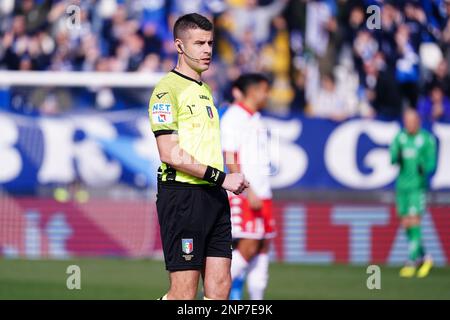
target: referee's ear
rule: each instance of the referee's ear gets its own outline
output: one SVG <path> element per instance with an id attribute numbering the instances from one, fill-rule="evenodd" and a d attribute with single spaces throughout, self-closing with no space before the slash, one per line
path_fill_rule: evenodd
<path id="1" fill-rule="evenodd" d="M 183 54 L 183 45 L 181 40 L 177 38 L 176 40 L 175 38 L 175 44 L 178 54 Z"/>

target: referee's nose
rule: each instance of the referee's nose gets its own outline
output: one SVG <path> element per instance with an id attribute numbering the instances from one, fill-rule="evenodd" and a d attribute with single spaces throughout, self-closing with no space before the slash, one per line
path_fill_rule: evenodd
<path id="1" fill-rule="evenodd" d="M 212 49 L 213 45 L 210 43 L 206 42 L 203 47 L 203 54 L 209 57 L 212 55 Z"/>

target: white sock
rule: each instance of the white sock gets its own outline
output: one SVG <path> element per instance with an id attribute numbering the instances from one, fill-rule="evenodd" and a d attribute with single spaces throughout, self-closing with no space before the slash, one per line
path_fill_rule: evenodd
<path id="1" fill-rule="evenodd" d="M 231 274 L 231 276 L 233 280 L 238 277 L 239 277 L 244 273 L 245 273 L 248 266 L 248 263 L 237 249 L 234 249 L 232 253 Z"/>
<path id="2" fill-rule="evenodd" d="M 247 284 L 249 295 L 251 300 L 262 300 L 264 296 L 264 292 L 267 286 L 269 274 L 268 275 L 269 261 L 269 255 L 266 253 L 260 253 L 250 262 L 247 277 Z"/>

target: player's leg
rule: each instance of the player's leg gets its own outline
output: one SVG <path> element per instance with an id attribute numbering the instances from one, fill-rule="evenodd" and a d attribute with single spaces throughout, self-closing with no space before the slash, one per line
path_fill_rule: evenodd
<path id="1" fill-rule="evenodd" d="M 422 264 L 421 271 L 416 274 L 420 277 L 423 277 L 427 275 L 432 265 L 431 258 L 424 259 L 425 255 L 425 251 L 422 240 L 421 217 L 425 210 L 425 192 L 421 190 L 410 190 L 409 192 L 404 194 L 402 213 L 403 213 L 402 224 L 405 229 L 408 240 L 408 261 L 404 267 L 400 271 L 400 275 L 403 277 L 411 277 L 415 275 L 418 264 Z"/>
<path id="2" fill-rule="evenodd" d="M 411 247 L 411 233 L 409 229 L 411 224 L 411 221 L 409 213 L 409 203 L 408 192 L 397 190 L 396 195 L 396 205 L 397 213 L 400 218 L 401 224 L 405 231 L 408 243 L 408 248 L 412 248 Z M 399 275 L 402 277 L 411 277 L 415 275 L 416 269 L 414 260 L 411 260 L 410 250 L 408 249 L 408 259 L 405 264 L 400 270 Z"/>
<path id="3" fill-rule="evenodd" d="M 239 240 L 236 248 L 233 251 L 233 257 L 231 266 L 232 288 L 232 295 L 230 295 L 230 300 L 241 300 L 243 296 L 243 289 L 249 265 L 253 258 L 257 255 L 260 244 L 258 239 L 247 239 L 243 238 Z"/>
<path id="4" fill-rule="evenodd" d="M 270 239 L 265 239 L 261 241 L 261 248 L 257 255 L 252 259 L 250 263 L 249 268 L 247 275 L 247 284 L 250 300 L 262 300 L 264 297 L 264 293 L 268 283 L 269 275 L 269 255 Z"/>
<path id="5" fill-rule="evenodd" d="M 269 198 L 263 201 L 261 213 L 263 219 L 264 233 L 264 239 L 260 241 L 260 247 L 257 255 L 252 260 L 250 263 L 249 270 L 247 276 L 247 283 L 250 299 L 255 300 L 262 300 L 264 296 L 264 293 L 268 283 L 269 275 L 269 252 L 271 239 L 275 237 L 275 222 L 272 210 L 272 202 Z"/>
<path id="6" fill-rule="evenodd" d="M 231 275 L 233 280 L 240 277 L 247 272 L 248 266 L 252 258 L 256 256 L 259 246 L 259 240 L 255 239 L 240 239 L 237 248 L 233 250 L 233 259 L 231 269 Z"/>
<path id="7" fill-rule="evenodd" d="M 232 300 L 242 300 L 243 298 L 243 291 L 246 275 L 244 271 L 241 275 L 233 279 L 232 278 L 232 283 L 230 291 L 230 295 L 229 299 Z M 238 244 L 239 240 L 240 239 L 234 239 L 233 242 L 233 248 L 236 248 Z M 233 265 L 233 259 L 232 261 L 232 267 Z"/>
<path id="8" fill-rule="evenodd" d="M 415 276 L 416 270 L 415 251 L 411 229 L 412 223 L 412 216 L 403 216 L 401 219 L 401 223 L 406 233 L 408 244 L 408 259 L 402 268 L 401 268 L 399 273 L 401 277 L 405 277 L 407 278 Z"/>
<path id="9" fill-rule="evenodd" d="M 409 260 L 412 261 L 417 262 L 424 257 L 425 253 L 422 243 L 422 234 L 420 222 L 420 217 L 416 215 L 409 216 L 409 220 L 408 227 L 407 231 L 409 235 Z"/>
<path id="10" fill-rule="evenodd" d="M 409 229 L 411 240 L 411 258 L 413 258 L 417 261 L 421 260 L 425 255 L 425 250 L 423 244 L 422 238 L 421 223 L 421 218 L 425 210 L 425 193 L 421 190 L 410 191 L 409 198 L 409 208 L 410 222 Z"/>
<path id="11" fill-rule="evenodd" d="M 254 257 L 256 256 L 259 251 L 260 245 L 260 241 L 262 240 L 256 239 L 247 239 L 243 238 L 245 239 L 240 239 L 240 240 L 237 246 L 236 251 L 239 252 L 240 256 L 248 262 Z"/>
<path id="12" fill-rule="evenodd" d="M 215 188 L 205 193 L 205 201 L 202 205 L 207 209 L 203 218 L 205 221 L 209 221 L 205 231 L 208 236 L 205 243 L 205 249 L 204 288 L 204 299 L 217 299 L 224 300 L 228 299 L 231 285 L 231 273 L 230 275 L 232 252 L 232 245 L 230 208 L 226 192 L 221 188 Z"/>
<path id="13" fill-rule="evenodd" d="M 232 300 L 242 300 L 243 298 L 244 290 L 244 286 L 246 278 L 246 273 L 242 273 L 239 277 L 232 279 L 232 283 L 231 286 L 229 299 Z"/>
<path id="14" fill-rule="evenodd" d="M 227 300 L 229 295 L 231 284 L 231 275 L 230 273 L 231 259 L 227 258 L 217 257 L 207 257 L 205 262 L 204 283 L 204 296 L 206 299 L 221 300 Z"/>
<path id="15" fill-rule="evenodd" d="M 170 288 L 166 296 L 167 300 L 194 300 L 196 297 L 198 285 L 200 274 L 200 270 L 184 270 L 182 271 L 178 271 L 170 272 L 169 276 L 170 278 Z"/>
<path id="16" fill-rule="evenodd" d="M 425 190 L 418 190 L 412 194 L 412 203 L 416 209 L 413 211 L 417 212 L 413 219 L 411 223 L 411 231 L 412 233 L 418 248 L 417 251 L 417 264 L 420 266 L 417 272 L 417 277 L 421 278 L 426 277 L 429 273 L 433 265 L 433 261 L 431 255 L 427 254 L 423 243 L 422 230 L 421 223 L 422 217 L 425 212 L 426 208 L 426 194 Z"/>
<path id="17" fill-rule="evenodd" d="M 262 237 L 263 233 L 258 236 L 255 232 L 256 226 L 254 212 L 250 209 L 246 198 L 242 196 L 230 195 L 229 199 L 231 210 L 231 214 L 233 238 L 239 239 L 236 244 L 233 251 L 233 256 L 231 268 L 232 282 L 232 296 L 229 298 L 234 300 L 241 299 L 243 295 L 243 284 L 245 281 L 245 277 L 250 260 L 255 256 L 258 251 L 259 245 L 259 239 Z"/>

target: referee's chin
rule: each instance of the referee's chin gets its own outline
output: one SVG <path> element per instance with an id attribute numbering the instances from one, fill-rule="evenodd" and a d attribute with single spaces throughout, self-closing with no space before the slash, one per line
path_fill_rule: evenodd
<path id="1" fill-rule="evenodd" d="M 206 64 L 207 63 L 199 62 L 201 63 L 197 63 L 197 65 L 195 67 L 195 71 L 201 74 L 202 73 L 208 70 L 210 66 L 210 63 Z"/>

